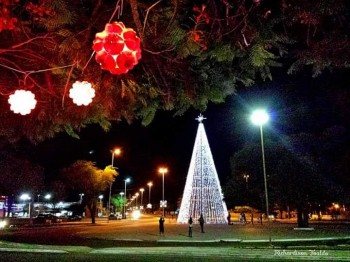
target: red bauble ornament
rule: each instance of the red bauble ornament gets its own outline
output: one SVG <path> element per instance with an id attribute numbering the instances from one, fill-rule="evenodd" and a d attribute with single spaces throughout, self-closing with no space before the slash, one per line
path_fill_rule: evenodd
<path id="1" fill-rule="evenodd" d="M 126 28 L 122 22 L 115 22 L 110 24 L 106 24 L 104 31 L 97 33 L 94 41 L 93 42 L 93 49 L 96 53 L 95 60 L 100 64 L 101 68 L 105 70 L 109 70 L 113 74 L 121 75 L 120 74 L 126 73 L 136 65 L 141 57 L 140 38 L 136 34 L 134 30 L 130 28 Z"/>

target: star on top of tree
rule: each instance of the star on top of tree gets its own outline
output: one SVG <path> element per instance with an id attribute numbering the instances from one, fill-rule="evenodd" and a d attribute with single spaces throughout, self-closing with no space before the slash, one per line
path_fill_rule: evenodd
<path id="1" fill-rule="evenodd" d="M 203 120 L 206 119 L 201 113 L 196 119 L 199 123 L 202 123 Z"/>

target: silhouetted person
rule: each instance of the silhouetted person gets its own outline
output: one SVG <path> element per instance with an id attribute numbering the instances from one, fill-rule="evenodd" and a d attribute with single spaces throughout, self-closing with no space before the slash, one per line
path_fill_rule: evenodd
<path id="1" fill-rule="evenodd" d="M 243 224 L 244 223 L 246 223 L 246 217 L 245 213 L 242 213 Z"/>
<path id="2" fill-rule="evenodd" d="M 189 237 L 192 237 L 192 231 L 193 221 L 191 215 L 188 221 L 189 227 L 189 233 L 188 231 Z"/>
<path id="3" fill-rule="evenodd" d="M 201 213 L 199 220 L 198 219 L 201 229 L 201 233 L 204 233 L 204 222 L 205 222 L 202 214 Z"/>
<path id="4" fill-rule="evenodd" d="M 165 220 L 163 216 L 161 216 L 159 220 L 159 228 L 160 236 L 164 236 L 164 224 Z"/>
<path id="5" fill-rule="evenodd" d="M 227 217 L 228 225 L 231 225 L 231 216 L 229 212 Z"/>

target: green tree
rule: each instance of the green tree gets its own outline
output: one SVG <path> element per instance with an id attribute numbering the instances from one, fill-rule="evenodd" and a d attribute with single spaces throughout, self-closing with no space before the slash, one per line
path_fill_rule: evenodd
<path id="1" fill-rule="evenodd" d="M 326 184 L 323 174 L 318 170 L 318 160 L 311 153 L 311 144 L 316 142 L 315 137 L 305 134 L 284 139 L 284 144 L 267 140 L 265 143 L 265 149 L 267 180 L 270 212 L 275 209 L 287 210 L 287 207 L 298 210 L 298 227 L 308 226 L 308 214 L 312 211 L 315 206 L 329 198 L 329 188 Z M 264 185 L 262 169 L 260 144 L 247 144 L 231 158 L 232 170 L 232 176 L 225 190 L 226 201 L 231 204 L 254 204 L 259 208 L 264 211 L 266 210 Z M 249 189 L 244 187 L 243 173 L 249 173 Z M 301 150 L 300 145 L 305 142 L 305 147 Z M 305 151 L 307 146 L 309 146 L 309 150 Z M 299 148 L 300 151 L 294 149 Z"/>
<path id="2" fill-rule="evenodd" d="M 116 211 L 122 212 L 123 210 L 123 208 L 126 203 L 125 198 L 119 195 L 113 195 L 111 201 L 112 205 L 114 206 Z"/>
<path id="3" fill-rule="evenodd" d="M 179 116 L 192 107 L 201 111 L 205 110 L 209 102 L 223 103 L 226 97 L 256 82 L 271 80 L 273 76 L 273 69 L 282 65 L 292 74 L 297 73 L 305 68 L 310 69 L 312 75 L 316 77 L 328 69 L 334 70 L 347 68 L 350 55 L 349 27 L 350 21 L 348 0 L 318 0 L 302 1 L 298 0 L 254 1 L 237 0 L 229 1 L 177 0 L 152 2 L 146 0 L 112 1 L 73 1 L 51 0 L 47 1 L 6 1 L 1 4 L 2 9 L 0 33 L 0 118 L 0 135 L 14 142 L 24 136 L 34 142 L 45 140 L 60 132 L 66 132 L 75 137 L 83 126 L 97 122 L 103 129 L 108 130 L 112 121 L 141 119 L 144 124 L 150 123 L 158 110 L 171 110 Z M 127 27 L 134 28 L 141 40 L 142 58 L 134 68 L 124 75 L 113 75 L 101 69 L 93 57 L 92 42 L 97 32 L 101 32 L 109 21 L 122 21 Z M 34 92 L 38 103 L 30 115 L 23 117 L 12 113 L 7 102 L 9 95 L 20 88 Z M 78 107 L 69 98 L 69 89 L 75 81 L 83 79 L 92 83 L 96 93 L 93 103 L 88 106 Z"/>
<path id="4" fill-rule="evenodd" d="M 94 163 L 90 161 L 78 160 L 70 166 L 62 170 L 62 175 L 66 184 L 71 190 L 75 191 L 84 192 L 84 199 L 91 214 L 91 218 L 92 224 L 95 224 L 95 219 L 97 207 L 97 198 L 99 193 L 109 188 L 110 183 L 114 182 L 114 178 L 117 174 L 117 172 L 109 166 L 102 170 L 97 168 Z"/>

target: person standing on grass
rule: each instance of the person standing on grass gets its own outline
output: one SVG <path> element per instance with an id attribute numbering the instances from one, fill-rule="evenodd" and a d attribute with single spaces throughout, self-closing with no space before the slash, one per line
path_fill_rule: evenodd
<path id="1" fill-rule="evenodd" d="M 204 233 L 204 222 L 205 222 L 202 214 L 201 213 L 199 220 L 198 219 L 201 229 L 201 233 Z"/>
<path id="2" fill-rule="evenodd" d="M 193 221 L 191 215 L 188 221 L 189 225 L 189 231 L 188 234 L 189 232 L 189 237 L 192 237 L 192 231 Z"/>
<path id="3" fill-rule="evenodd" d="M 159 220 L 159 228 L 160 236 L 164 236 L 164 224 L 165 220 L 163 216 L 161 216 Z"/>

